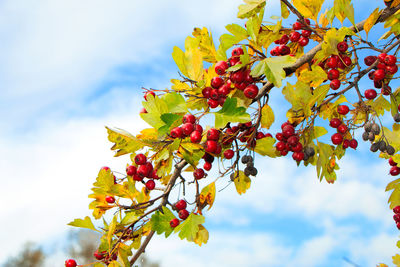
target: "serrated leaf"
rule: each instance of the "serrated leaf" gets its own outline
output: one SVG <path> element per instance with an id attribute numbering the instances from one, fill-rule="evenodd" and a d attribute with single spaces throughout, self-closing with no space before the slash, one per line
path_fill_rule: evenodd
<path id="1" fill-rule="evenodd" d="M 334 28 L 333 28 L 327 31 L 324 37 L 324 40 L 321 46 L 321 50 L 317 52 L 314 58 L 315 58 L 317 63 L 323 60 L 324 60 L 333 54 L 338 55 L 337 45 L 338 43 L 343 41 L 344 37 L 347 35 L 355 35 L 355 33 L 350 29 L 346 27 L 342 27 L 338 30 Z"/>
<path id="2" fill-rule="evenodd" d="M 116 128 L 114 129 L 108 128 L 110 127 L 105 127 L 107 130 L 108 136 L 108 140 L 114 144 L 111 149 L 112 150 L 117 150 L 114 156 L 116 157 L 119 156 L 130 153 L 133 153 L 140 149 L 144 147 L 145 144 L 141 142 L 142 141 L 138 139 L 129 133 L 121 129 Z"/>
<path id="3" fill-rule="evenodd" d="M 259 62 L 251 72 L 252 77 L 259 77 L 262 73 L 266 75 L 267 79 L 271 82 L 277 87 L 282 87 L 282 79 L 286 78 L 286 74 L 284 68 L 289 66 L 296 61 L 296 57 L 286 56 L 279 56 L 281 57 L 267 58 Z"/>
<path id="4" fill-rule="evenodd" d="M 266 0 L 245 0 L 243 1 L 247 4 L 243 4 L 238 7 L 239 9 L 239 13 L 238 11 L 237 17 L 243 19 L 243 18 L 247 18 L 252 16 L 259 12 L 265 5 L 266 4 Z"/>
<path id="5" fill-rule="evenodd" d="M 390 107 L 390 102 L 385 99 L 381 94 L 380 96 L 375 99 L 374 100 L 374 101 L 370 103 L 370 105 L 372 108 L 372 109 L 376 111 L 377 115 L 381 116 L 382 115 L 385 113 L 385 109 L 386 111 L 390 111 L 391 105 Z"/>
<path id="6" fill-rule="evenodd" d="M 236 39 L 238 39 L 242 40 L 247 38 L 248 37 L 247 30 L 241 26 L 237 24 L 229 24 L 224 27 L 233 35 L 234 35 Z"/>
<path id="7" fill-rule="evenodd" d="M 274 146 L 276 140 L 274 138 L 270 137 L 265 137 L 256 141 L 256 145 L 254 149 L 255 152 L 263 156 L 267 156 L 273 158 L 277 157 L 276 156 L 276 149 Z"/>
<path id="8" fill-rule="evenodd" d="M 202 189 L 199 198 L 199 200 L 201 204 L 208 204 L 209 206 L 208 210 L 211 209 L 212 206 L 214 202 L 216 193 L 215 182 L 213 182 Z"/>
<path id="9" fill-rule="evenodd" d="M 250 187 L 251 183 L 251 179 L 247 176 L 245 175 L 243 171 L 239 171 L 239 172 L 236 171 L 234 175 L 235 178 L 234 181 L 235 186 L 236 190 L 240 195 L 246 192 Z"/>
<path id="10" fill-rule="evenodd" d="M 207 243 L 209 238 L 209 233 L 207 229 L 202 225 L 199 225 L 199 231 L 198 231 L 194 240 L 194 242 L 200 246 Z"/>
<path id="11" fill-rule="evenodd" d="M 173 92 L 173 93 L 164 94 L 161 98 L 167 106 L 168 112 L 171 113 L 177 113 L 175 114 L 183 113 L 187 113 L 188 111 L 186 101 L 182 95 L 178 93 Z"/>
<path id="12" fill-rule="evenodd" d="M 165 233 L 165 237 L 167 237 L 173 232 L 173 228 L 170 225 L 170 221 L 175 218 L 174 214 L 166 207 L 164 205 L 162 209 L 164 211 L 162 212 L 161 212 L 157 210 L 152 216 L 150 221 L 151 225 L 151 229 L 155 231 L 156 233 L 160 235 L 160 234 Z"/>
<path id="13" fill-rule="evenodd" d="M 300 75 L 298 79 L 304 82 L 305 83 L 309 83 L 311 87 L 317 87 L 322 84 L 326 79 L 327 81 L 327 74 L 321 67 L 317 65 L 313 65 L 311 71 L 307 69 L 306 69 L 300 73 Z"/>
<path id="14" fill-rule="evenodd" d="M 124 217 L 123 218 L 120 223 L 122 225 L 127 225 L 131 224 L 137 220 L 138 219 L 137 212 L 133 211 L 131 212 L 126 212 Z"/>
<path id="15" fill-rule="evenodd" d="M 275 119 L 273 111 L 271 107 L 267 104 L 266 104 L 262 107 L 261 122 L 261 126 L 264 128 L 269 129 L 273 123 Z"/>
<path id="16" fill-rule="evenodd" d="M 319 12 L 320 12 L 324 0 L 292 0 L 293 4 L 296 8 L 303 16 L 307 18 L 311 18 L 315 21 L 317 21 L 317 17 Z"/>
<path id="17" fill-rule="evenodd" d="M 95 227 L 90 218 L 90 217 L 87 216 L 83 219 L 73 219 L 75 220 L 67 224 L 68 225 L 76 227 L 91 229 L 91 230 L 98 231 Z"/>
<path id="18" fill-rule="evenodd" d="M 178 236 L 182 239 L 186 239 L 191 242 L 195 242 L 194 241 L 199 230 L 199 225 L 203 224 L 205 221 L 205 217 L 201 215 L 197 215 L 192 213 L 186 218 L 186 220 L 176 227 L 175 226 L 174 233 L 179 232 Z"/>
<path id="19" fill-rule="evenodd" d="M 222 109 L 217 112 L 214 112 L 215 116 L 215 128 L 223 128 L 229 122 L 246 122 L 250 121 L 250 115 L 246 113 L 246 108 L 237 106 L 237 99 L 235 98 L 230 98 L 228 97 L 225 101 L 224 105 L 223 105 Z"/>
<path id="20" fill-rule="evenodd" d="M 198 28 L 195 28 L 192 34 L 199 40 L 199 48 L 202 53 L 202 56 L 205 61 L 212 63 L 214 63 L 220 60 L 224 60 L 224 58 L 221 58 L 218 54 L 215 48 L 211 32 L 209 32 L 207 28 L 203 27 L 202 29 Z"/>
<path id="21" fill-rule="evenodd" d="M 365 23 L 363 28 L 367 35 L 367 37 L 370 30 L 374 25 L 380 15 L 381 12 L 380 12 L 379 8 L 376 8 L 370 15 L 367 19 Z"/>

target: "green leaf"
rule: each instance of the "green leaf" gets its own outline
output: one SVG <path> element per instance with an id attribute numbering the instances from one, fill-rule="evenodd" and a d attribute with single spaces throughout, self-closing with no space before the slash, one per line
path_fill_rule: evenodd
<path id="1" fill-rule="evenodd" d="M 374 100 L 374 101 L 370 103 L 370 105 L 376 112 L 378 116 L 384 115 L 385 111 L 390 111 L 391 107 L 391 105 L 389 101 L 385 99 L 381 94 L 379 97 Z"/>
<path id="2" fill-rule="evenodd" d="M 110 248 L 112 243 L 112 238 L 116 229 L 117 225 L 117 214 L 113 217 L 112 221 L 109 226 L 107 235 L 107 239 L 109 246 Z"/>
<path id="3" fill-rule="evenodd" d="M 247 38 L 248 37 L 247 30 L 241 26 L 237 24 L 229 24 L 225 26 L 225 27 L 231 34 L 235 36 L 235 38 L 240 39 L 242 40 Z"/>
<path id="4" fill-rule="evenodd" d="M 167 207 L 163 206 L 162 208 L 163 212 L 161 212 L 157 210 L 152 216 L 150 221 L 151 225 L 151 229 L 155 231 L 156 233 L 160 235 L 160 234 L 165 233 L 165 237 L 167 237 L 173 232 L 173 228 L 170 225 L 170 221 L 176 217 L 174 215 Z"/>
<path id="5" fill-rule="evenodd" d="M 261 122 L 261 126 L 264 128 L 269 129 L 273 123 L 275 119 L 273 111 L 271 107 L 267 104 L 266 104 L 262 107 Z"/>
<path id="6" fill-rule="evenodd" d="M 133 211 L 131 212 L 126 212 L 124 217 L 121 221 L 120 224 L 124 225 L 128 225 L 133 223 L 134 222 L 138 219 L 137 212 Z"/>
<path id="7" fill-rule="evenodd" d="M 242 107 L 238 107 L 236 98 L 230 98 L 228 97 L 225 102 L 222 108 L 222 109 L 217 112 L 214 112 L 215 116 L 215 126 L 216 128 L 220 128 L 225 127 L 225 125 L 229 122 L 246 122 L 250 121 L 250 115 L 246 113 L 246 108 Z"/>
<path id="8" fill-rule="evenodd" d="M 253 77 L 259 77 L 261 72 L 266 75 L 267 79 L 271 82 L 277 87 L 282 87 L 282 81 L 286 76 L 286 72 L 285 74 L 284 68 L 289 66 L 296 61 L 296 57 L 286 56 L 279 56 L 281 57 L 267 58 L 259 62 L 255 68 L 250 72 Z"/>
<path id="9" fill-rule="evenodd" d="M 90 217 L 87 216 L 83 219 L 73 219 L 75 220 L 69 223 L 68 224 L 68 225 L 76 227 L 91 229 L 91 230 L 98 231 L 93 224 L 90 218 Z"/>
<path id="10" fill-rule="evenodd" d="M 188 76 L 188 73 L 186 67 L 185 58 L 185 54 L 179 47 L 175 46 L 174 45 L 172 56 L 181 73 L 185 76 Z"/>
<path id="11" fill-rule="evenodd" d="M 312 95 L 310 86 L 305 83 L 298 81 L 294 86 L 289 83 L 282 89 L 282 93 L 285 97 L 288 102 L 292 104 L 292 109 L 295 111 L 303 110 L 305 116 L 310 116 L 311 112 L 311 108 L 309 105 L 311 99 L 312 99 L 313 95 Z"/>
<path id="12" fill-rule="evenodd" d="M 194 241 L 199 230 L 199 225 L 203 224 L 205 221 L 205 217 L 201 215 L 198 215 L 191 213 L 185 221 L 184 221 L 174 229 L 174 232 L 179 232 L 178 236 L 182 239 L 186 239 L 191 242 L 195 242 Z"/>
<path id="13" fill-rule="evenodd" d="M 116 129 L 111 129 L 107 127 L 105 127 L 107 130 L 108 136 L 108 140 L 111 142 L 116 143 L 112 146 L 111 150 L 117 150 L 116 154 L 114 155 L 115 157 L 130 153 L 134 153 L 145 146 L 145 144 L 135 137 L 129 133 L 121 129 L 115 128 Z"/>
<path id="14" fill-rule="evenodd" d="M 337 45 L 338 43 L 343 41 L 344 37 L 347 35 L 355 35 L 355 33 L 350 29 L 346 27 L 342 27 L 338 30 L 334 28 L 333 28 L 327 31 L 324 37 L 324 40 L 321 47 L 321 50 L 316 53 L 315 58 L 317 62 L 317 63 L 323 60 L 324 60 L 333 54 L 338 55 Z"/>
<path id="15" fill-rule="evenodd" d="M 236 190 L 240 195 L 244 193 L 249 189 L 251 184 L 251 180 L 249 177 L 245 175 L 243 171 L 239 171 L 239 172 L 236 171 L 234 175 L 235 175 L 234 183 L 236 188 Z"/>
<path id="16" fill-rule="evenodd" d="M 180 94 L 175 92 L 171 92 L 173 93 L 164 94 L 161 98 L 167 106 L 168 112 L 173 113 L 177 113 L 175 114 L 182 113 L 187 113 L 188 111 L 187 105 L 185 100 L 183 96 Z"/>
<path id="17" fill-rule="evenodd" d="M 239 11 L 237 15 L 237 17 L 242 19 L 244 18 L 248 18 L 255 15 L 257 13 L 264 7 L 265 7 L 266 1 L 267 0 L 245 0 L 243 1 L 247 4 L 243 4 L 239 6 Z"/>
<path id="18" fill-rule="evenodd" d="M 274 146 L 275 142 L 275 139 L 271 137 L 265 137 L 256 141 L 256 145 L 254 149 L 255 152 L 263 156 L 267 156 L 273 158 L 277 157 L 276 156 L 276 150 Z"/>

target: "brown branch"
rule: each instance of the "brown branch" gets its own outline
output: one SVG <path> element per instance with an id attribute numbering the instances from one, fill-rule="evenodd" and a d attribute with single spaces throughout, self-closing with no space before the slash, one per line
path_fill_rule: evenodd
<path id="1" fill-rule="evenodd" d="M 308 62 L 314 57 L 316 53 L 322 49 L 322 42 L 314 47 L 308 52 L 301 57 L 292 65 L 285 68 L 286 76 L 288 76 L 296 71 L 299 67 Z M 392 8 L 385 8 L 375 23 L 376 24 L 384 21 L 400 9 L 400 5 Z M 262 87 L 257 96 L 253 101 L 253 103 L 255 102 L 263 96 L 267 94 L 274 86 L 274 83 L 268 82 Z M 348 27 L 353 31 L 358 32 L 363 31 L 364 25 L 366 21 L 365 19 L 354 26 Z"/>

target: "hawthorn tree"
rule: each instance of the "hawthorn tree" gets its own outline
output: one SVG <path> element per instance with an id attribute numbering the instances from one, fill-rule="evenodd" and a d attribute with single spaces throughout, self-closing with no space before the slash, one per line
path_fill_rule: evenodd
<path id="1" fill-rule="evenodd" d="M 89 197 L 94 199 L 89 206 L 96 220 L 103 218 L 103 225 L 96 227 L 89 216 L 72 221 L 69 225 L 91 229 L 101 234 L 100 243 L 94 254 L 93 266 L 133 266 L 155 234 L 169 236 L 174 232 L 182 239 L 201 245 L 208 242 L 209 233 L 204 226 L 205 219 L 204 208 L 211 208 L 216 198 L 216 180 L 223 179 L 228 183 L 233 182 L 238 193 L 243 195 L 249 188 L 252 180 L 257 174 L 255 154 L 272 158 L 290 156 L 299 164 L 315 166 L 319 180 L 334 183 L 339 160 L 345 155 L 347 149 L 356 149 L 358 145 L 355 135 L 356 131 L 362 131 L 362 141 L 371 142 L 371 152 L 380 152 L 380 157 L 389 160 L 390 175 L 397 176 L 400 172 L 400 107 L 400 88 L 394 89 L 398 80 L 397 55 L 400 49 L 400 0 L 386 1 L 386 9 L 377 8 L 361 22 L 355 22 L 352 0 L 335 0 L 332 8 L 320 12 L 324 0 L 281 0 L 281 17 L 272 17 L 275 23 L 264 22 L 264 13 L 267 3 L 263 0 L 246 0 L 239 6 L 238 17 L 244 20 L 243 25 L 230 24 L 225 27 L 229 33 L 221 35 L 217 46 L 207 28 L 195 28 L 191 36 L 186 38 L 184 51 L 175 46 L 172 55 L 180 71 L 180 78 L 171 80 L 171 88 L 163 90 L 144 90 L 143 108 L 140 117 L 152 127 L 143 130 L 136 136 L 120 129 L 107 128 L 108 138 L 114 144 L 115 156 L 130 155 L 130 160 L 124 173 L 104 167 L 99 172 Z M 284 118 L 276 118 L 269 103 L 271 90 L 279 90 L 291 106 Z M 395 223 L 400 230 L 400 178 L 388 183 L 386 191 L 393 190 L 388 202 L 394 213 Z M 193 187 L 193 195 L 181 193 L 179 202 L 172 203 L 170 199 L 171 190 L 178 190 L 178 185 L 183 188 Z M 369 41 L 368 34 L 377 24 L 383 24 L 384 29 L 379 41 Z M 281 124 L 281 132 L 273 133 L 266 132 L 276 120 Z M 74 259 L 64 262 L 67 267 L 78 266 Z M 389 125 L 382 125 L 382 116 L 391 117 Z M 361 81 L 370 83 L 368 90 L 359 86 Z M 218 172 L 217 176 L 207 174 L 213 166 Z M 112 219 L 107 222 L 103 216 L 111 212 Z M 324 143 L 322 136 L 329 134 L 331 139 Z M 399 264 L 400 255 L 394 255 L 394 263 Z M 198 180 L 206 180 L 206 186 L 201 187 Z M 212 125 L 205 125 L 206 119 Z"/>

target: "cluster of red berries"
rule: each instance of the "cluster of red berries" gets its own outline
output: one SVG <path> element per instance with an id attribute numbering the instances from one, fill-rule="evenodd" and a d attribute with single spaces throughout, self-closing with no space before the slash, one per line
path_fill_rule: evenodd
<path id="1" fill-rule="evenodd" d="M 346 53 L 347 49 L 348 49 L 348 45 L 346 41 L 342 41 L 337 44 L 337 48 L 339 52 L 339 55 L 332 55 L 327 59 L 324 61 L 319 63 L 320 67 L 327 71 L 328 78 L 330 81 L 330 87 L 334 90 L 336 90 L 340 88 L 341 83 L 339 79 L 340 73 L 339 69 L 344 69 L 352 64 L 352 60 L 351 59 Z"/>
<path id="2" fill-rule="evenodd" d="M 389 163 L 391 167 L 390 172 L 390 173 L 392 176 L 396 176 L 400 174 L 400 168 L 395 161 L 391 158 L 389 158 Z"/>
<path id="3" fill-rule="evenodd" d="M 76 261 L 73 259 L 67 259 L 65 262 L 65 267 L 76 267 L 77 265 Z"/>
<path id="4" fill-rule="evenodd" d="M 398 229 L 400 230 L 400 206 L 397 206 L 393 208 L 393 212 L 395 213 L 393 217 L 394 220 Z"/>
<path id="5" fill-rule="evenodd" d="M 118 256 L 117 253 L 114 253 L 110 256 L 106 251 L 100 252 L 97 250 L 96 250 L 93 255 L 97 260 L 101 260 L 102 261 L 107 265 L 112 261 L 116 261 Z"/>
<path id="6" fill-rule="evenodd" d="M 334 145 L 338 145 L 342 144 L 343 148 L 345 149 L 349 147 L 356 149 L 358 145 L 358 141 L 355 139 L 344 139 L 344 134 L 348 133 L 348 129 L 347 125 L 343 123 L 343 121 L 339 118 L 332 118 L 330 121 L 329 125 L 333 128 L 337 128 L 337 133 L 335 133 L 331 136 L 331 140 Z M 338 113 L 342 115 L 344 115 L 348 113 L 348 107 L 344 105 L 339 105 L 338 108 Z"/>
<path id="7" fill-rule="evenodd" d="M 176 138 L 185 138 L 189 136 L 192 143 L 200 143 L 202 137 L 203 129 L 201 125 L 197 124 L 196 123 L 196 119 L 194 115 L 190 114 L 186 114 L 183 118 L 182 123 L 183 123 L 181 126 L 173 128 L 170 133 L 170 136 L 175 139 Z"/>
<path id="8" fill-rule="evenodd" d="M 180 200 L 174 204 L 173 208 L 178 211 L 178 215 L 181 220 L 185 220 L 189 215 L 189 212 L 186 210 L 187 204 L 185 200 Z M 173 228 L 177 227 L 180 223 L 179 219 L 175 218 L 170 221 L 170 226 Z"/>
<path id="9" fill-rule="evenodd" d="M 212 78 L 211 83 L 211 87 L 205 87 L 202 91 L 202 95 L 208 100 L 208 104 L 210 108 L 215 108 L 219 106 L 223 106 L 224 103 L 228 94 L 233 90 L 232 85 L 239 90 L 243 91 L 245 96 L 250 99 L 254 99 L 257 95 L 259 90 L 253 78 L 250 74 L 251 70 L 249 68 L 245 67 L 233 72 L 229 72 L 229 78 L 227 75 L 224 77 L 228 68 L 237 64 L 241 64 L 240 57 L 244 52 L 241 47 L 237 47 L 232 50 L 231 57 L 226 61 L 220 61 L 216 63 L 215 67 L 215 71 L 219 76 Z"/>
<path id="10" fill-rule="evenodd" d="M 254 148 L 256 144 L 256 140 L 258 140 L 267 137 L 271 137 L 273 136 L 269 133 L 265 134 L 261 131 L 257 131 L 255 125 L 253 125 L 251 121 L 246 123 L 241 123 L 235 126 L 230 127 L 226 128 L 223 134 L 222 143 L 224 145 L 228 145 L 230 144 L 236 139 L 243 143 L 246 143 L 247 148 Z M 232 156 L 233 158 L 233 153 Z"/>
<path id="11" fill-rule="evenodd" d="M 281 36 L 281 38 L 277 40 L 273 43 L 278 44 L 280 45 L 271 49 L 270 54 L 273 56 L 280 56 L 289 55 L 291 52 L 290 47 L 286 45 L 290 41 L 293 43 L 297 43 L 302 47 L 306 46 L 309 42 L 309 38 L 311 35 L 311 31 L 307 29 L 303 29 L 305 25 L 300 22 L 301 21 L 296 21 L 293 25 L 293 30 L 289 35 L 285 34 Z M 310 26 L 310 21 L 309 19 L 305 19 L 306 24 Z M 301 33 L 296 31 L 301 30 L 302 29 Z"/>
<path id="12" fill-rule="evenodd" d="M 292 157 L 295 161 L 299 162 L 303 160 L 308 160 L 308 158 L 313 156 L 316 153 L 312 147 L 308 147 L 304 148 L 300 142 L 298 133 L 296 133 L 294 126 L 288 122 L 284 122 L 281 126 L 282 132 L 276 133 L 276 139 L 280 142 L 277 142 L 275 146 L 277 151 L 279 151 L 280 155 L 285 156 L 289 153 L 289 151 L 293 152 Z"/>
<path id="13" fill-rule="evenodd" d="M 382 53 L 377 56 L 368 56 L 364 58 L 364 62 L 367 66 L 371 66 L 378 60 L 377 66 L 368 75 L 370 79 L 374 81 L 375 88 L 380 88 L 383 95 L 389 95 L 393 91 L 389 85 L 390 80 L 393 75 L 399 70 L 396 64 L 397 60 L 396 56 L 392 55 L 387 55 L 386 53 Z M 364 94 L 367 99 L 374 99 L 377 95 L 376 89 L 367 89 Z"/>
<path id="14" fill-rule="evenodd" d="M 155 187 L 155 181 L 153 180 L 159 180 L 160 178 L 157 174 L 157 170 L 153 169 L 153 164 L 149 161 L 145 155 L 140 153 L 135 156 L 134 161 L 136 165 L 130 165 L 126 168 L 126 172 L 128 176 L 130 176 L 136 181 L 142 181 L 143 183 L 144 178 L 150 179 L 145 182 L 145 185 L 148 190 L 153 190 Z"/>

